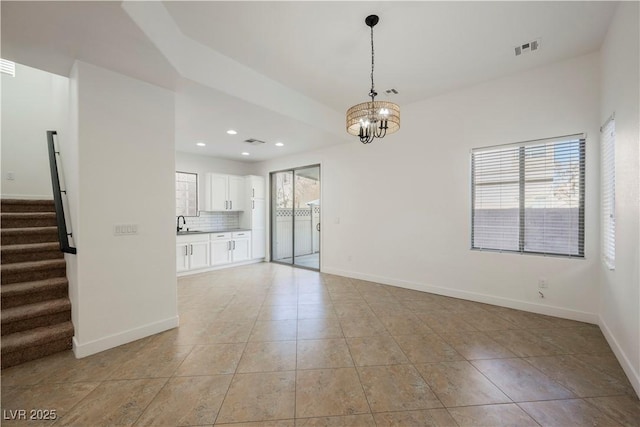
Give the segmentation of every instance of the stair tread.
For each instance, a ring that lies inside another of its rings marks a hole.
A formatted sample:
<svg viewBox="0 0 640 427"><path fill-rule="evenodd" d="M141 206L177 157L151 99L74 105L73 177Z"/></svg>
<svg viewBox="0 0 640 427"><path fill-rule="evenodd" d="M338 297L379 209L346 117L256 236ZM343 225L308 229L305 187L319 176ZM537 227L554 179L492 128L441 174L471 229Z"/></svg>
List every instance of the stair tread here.
<svg viewBox="0 0 640 427"><path fill-rule="evenodd" d="M38 261L34 261L22 262L16 263L4 264L0 266L0 271L4 274L11 272L30 270L39 270L49 268L59 268L66 267L66 262L64 258L60 258L58 259L54 259Z"/></svg>
<svg viewBox="0 0 640 427"><path fill-rule="evenodd" d="M44 226L42 227L25 227L7 228L3 228L0 231L2 235L30 234L35 234L55 232L57 233L57 226Z"/></svg>
<svg viewBox="0 0 640 427"><path fill-rule="evenodd" d="M38 345L64 338L72 337L74 333L72 322L68 321L59 324L43 327L33 329L14 333L3 336L1 343L2 354L8 353L32 346Z"/></svg>
<svg viewBox="0 0 640 427"><path fill-rule="evenodd" d="M2 204L23 205L49 205L54 206L54 199L14 199L4 198L0 201Z"/></svg>
<svg viewBox="0 0 640 427"><path fill-rule="evenodd" d="M1 212L0 217L9 218L28 218L32 217L39 218L48 218L56 216L55 212Z"/></svg>
<svg viewBox="0 0 640 427"><path fill-rule="evenodd" d="M41 280L25 282L14 283L2 285L0 291L2 296L7 297L19 294L25 294L37 292L44 290L48 288L68 285L68 281L66 277L57 277L55 278L45 279Z"/></svg>
<svg viewBox="0 0 640 427"><path fill-rule="evenodd" d="M5 245L1 245L0 250L3 253L9 253L31 251L55 250L59 250L59 244L56 242L45 242L41 243L15 244Z"/></svg>
<svg viewBox="0 0 640 427"><path fill-rule="evenodd" d="M45 315L63 312L71 309L71 304L68 298L58 298L60 299L55 299L3 309L1 315L2 322L5 323L38 317Z"/></svg>

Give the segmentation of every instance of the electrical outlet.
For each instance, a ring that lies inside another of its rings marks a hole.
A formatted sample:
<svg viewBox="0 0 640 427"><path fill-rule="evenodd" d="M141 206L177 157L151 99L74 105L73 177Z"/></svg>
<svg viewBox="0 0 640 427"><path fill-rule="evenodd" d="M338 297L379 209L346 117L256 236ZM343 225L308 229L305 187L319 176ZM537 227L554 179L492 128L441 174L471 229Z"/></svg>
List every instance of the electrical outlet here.
<svg viewBox="0 0 640 427"><path fill-rule="evenodd" d="M544 289L548 288L548 280L545 278L539 278L538 281L538 285L539 289Z"/></svg>
<svg viewBox="0 0 640 427"><path fill-rule="evenodd" d="M6 175L6 179L10 181L14 181L15 179L15 173L13 172L7 172Z"/></svg>
<svg viewBox="0 0 640 427"><path fill-rule="evenodd" d="M116 236L131 235L136 235L138 232L138 224L118 224L114 226L114 235Z"/></svg>

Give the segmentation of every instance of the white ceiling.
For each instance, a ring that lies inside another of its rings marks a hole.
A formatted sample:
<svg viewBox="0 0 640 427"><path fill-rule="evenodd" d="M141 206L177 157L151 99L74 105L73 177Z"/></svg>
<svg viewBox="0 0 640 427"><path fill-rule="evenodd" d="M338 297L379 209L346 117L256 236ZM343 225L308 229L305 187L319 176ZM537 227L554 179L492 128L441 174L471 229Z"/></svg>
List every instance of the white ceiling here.
<svg viewBox="0 0 640 427"><path fill-rule="evenodd" d="M609 2L357 2L166 2L165 6L183 33L221 53L236 60L341 112L352 105L365 100L369 91L370 55L370 31L363 21L367 15L374 13L381 17L374 31L376 59L375 81L380 95L387 89L396 88L400 93L394 99L403 105L460 87L597 50L602 42L616 5ZM534 55L516 58L512 47L540 37L542 49Z"/></svg>
<svg viewBox="0 0 640 427"><path fill-rule="evenodd" d="M381 17L374 31L376 55L375 82L381 99L385 89L394 88L401 92L391 98L402 106L459 88L597 50L601 44L616 6L616 2L396 2L163 2L166 14L180 32L192 40L343 115L350 105L364 101L369 89L370 53L369 30L363 19L372 12ZM244 161L256 161L354 140L340 136L342 128L333 133L286 115L282 111L237 95L240 89L227 85L214 89L184 78L156 45L117 2L2 2L2 57L66 76L76 58L176 90L176 149ZM514 57L513 47L534 39L541 39L541 49L534 54ZM239 142L250 137L266 140L270 145L254 147ZM240 132L234 137L227 136L225 130L234 127ZM286 144L282 149L272 146L278 140ZM194 145L198 141L207 142L205 149ZM252 156L239 156L247 147Z"/></svg>
<svg viewBox="0 0 640 427"><path fill-rule="evenodd" d="M176 87L176 147L178 151L188 152L244 161L256 161L320 148L326 145L327 141L337 141L334 136L288 117L244 101L216 90L191 81L183 80ZM262 140L266 144L255 146L243 141L252 138ZM237 135L229 135L225 132L231 128L237 131ZM249 156L240 156L243 151L250 152ZM201 147L194 144L204 142L207 146ZM282 142L284 146L276 147L275 142Z"/></svg>

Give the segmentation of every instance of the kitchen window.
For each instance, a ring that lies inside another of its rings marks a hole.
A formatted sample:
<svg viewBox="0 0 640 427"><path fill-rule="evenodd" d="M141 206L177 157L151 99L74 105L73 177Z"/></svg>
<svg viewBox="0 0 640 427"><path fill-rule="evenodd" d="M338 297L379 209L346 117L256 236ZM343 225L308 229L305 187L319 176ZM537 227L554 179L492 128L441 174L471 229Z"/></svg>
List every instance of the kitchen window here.
<svg viewBox="0 0 640 427"><path fill-rule="evenodd" d="M584 199L585 177L585 137L581 134L555 138L474 149L471 154L472 204L471 249L576 257L584 258Z"/></svg>
<svg viewBox="0 0 640 427"><path fill-rule="evenodd" d="M176 172L176 216L197 216L197 174L185 172Z"/></svg>

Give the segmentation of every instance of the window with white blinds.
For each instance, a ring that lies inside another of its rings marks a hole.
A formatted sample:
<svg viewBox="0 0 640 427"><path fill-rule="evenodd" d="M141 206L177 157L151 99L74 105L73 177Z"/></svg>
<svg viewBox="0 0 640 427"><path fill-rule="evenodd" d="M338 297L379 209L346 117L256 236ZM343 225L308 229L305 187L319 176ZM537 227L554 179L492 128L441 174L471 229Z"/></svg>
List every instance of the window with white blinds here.
<svg viewBox="0 0 640 427"><path fill-rule="evenodd" d="M182 215L185 216L197 216L197 174L185 172L176 172L176 216Z"/></svg>
<svg viewBox="0 0 640 427"><path fill-rule="evenodd" d="M601 191L602 209L601 213L602 221L602 248L603 260L606 266L612 270L615 268L615 121L613 116L601 127Z"/></svg>
<svg viewBox="0 0 640 427"><path fill-rule="evenodd" d="M575 257L584 257L584 193L585 171L585 135L570 136L476 149L471 152L472 201L472 228L471 243L472 249L504 251Z"/></svg>

